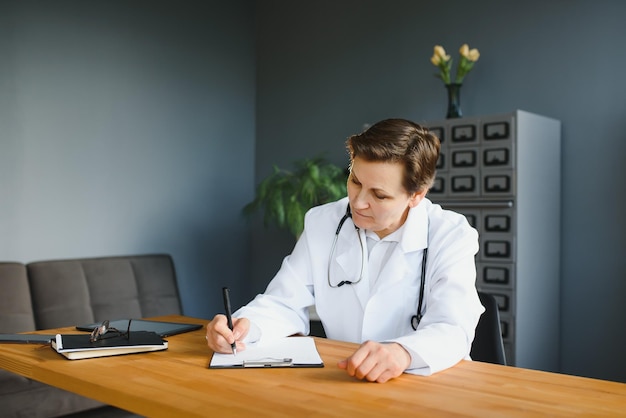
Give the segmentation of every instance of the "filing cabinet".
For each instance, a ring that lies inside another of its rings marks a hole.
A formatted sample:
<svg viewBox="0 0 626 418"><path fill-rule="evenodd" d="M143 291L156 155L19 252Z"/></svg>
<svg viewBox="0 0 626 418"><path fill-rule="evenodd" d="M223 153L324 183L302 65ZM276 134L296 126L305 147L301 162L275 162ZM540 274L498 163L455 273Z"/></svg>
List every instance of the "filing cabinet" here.
<svg viewBox="0 0 626 418"><path fill-rule="evenodd" d="M477 289L495 295L499 305L503 336L508 364L528 368L559 371L559 307L560 207L560 121L518 110L510 113L427 122L423 123L442 141L436 180L427 197L444 208L464 214L479 233L480 250L476 257L477 277Z"/></svg>

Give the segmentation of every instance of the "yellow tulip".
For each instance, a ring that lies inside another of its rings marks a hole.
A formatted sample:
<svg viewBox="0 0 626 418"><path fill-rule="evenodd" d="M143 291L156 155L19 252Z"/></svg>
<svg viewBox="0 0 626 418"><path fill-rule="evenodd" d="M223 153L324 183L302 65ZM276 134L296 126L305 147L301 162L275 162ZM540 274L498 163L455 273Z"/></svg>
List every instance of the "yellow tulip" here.
<svg viewBox="0 0 626 418"><path fill-rule="evenodd" d="M436 45L434 48L434 55L435 55L446 61L450 59L450 55L446 55L445 49L441 46L440 45Z"/></svg>
<svg viewBox="0 0 626 418"><path fill-rule="evenodd" d="M474 62L478 60L480 56L479 50L474 48L468 52L467 59Z"/></svg>
<svg viewBox="0 0 626 418"><path fill-rule="evenodd" d="M469 51L469 47L468 44L463 44L459 50L460 55L467 58L468 56Z"/></svg>

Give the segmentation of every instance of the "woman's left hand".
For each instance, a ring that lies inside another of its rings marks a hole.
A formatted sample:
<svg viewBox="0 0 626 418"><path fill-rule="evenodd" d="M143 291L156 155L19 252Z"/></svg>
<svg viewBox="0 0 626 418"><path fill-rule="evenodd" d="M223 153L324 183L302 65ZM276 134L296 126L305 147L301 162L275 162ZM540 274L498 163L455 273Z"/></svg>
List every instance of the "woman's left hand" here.
<svg viewBox="0 0 626 418"><path fill-rule="evenodd" d="M409 353L398 343L380 343L372 341L366 341L348 358L339 362L338 367L346 370L348 374L362 380L363 379L373 382L383 383L400 375L407 369L410 364L411 360Z"/></svg>

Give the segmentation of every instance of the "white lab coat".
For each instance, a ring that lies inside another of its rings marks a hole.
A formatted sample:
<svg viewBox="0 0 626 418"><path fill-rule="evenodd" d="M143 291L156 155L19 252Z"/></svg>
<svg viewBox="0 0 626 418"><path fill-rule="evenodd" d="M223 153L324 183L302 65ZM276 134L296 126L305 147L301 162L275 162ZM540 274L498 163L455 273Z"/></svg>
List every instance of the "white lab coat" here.
<svg viewBox="0 0 626 418"><path fill-rule="evenodd" d="M247 317L261 332L261 338L282 337L298 333L309 334L308 306L314 305L323 325L328 338L359 343L369 340L398 342L408 350L413 358L408 372L426 375L451 367L463 358L468 359L476 325L484 309L480 303L475 286L476 273L474 257L478 250L478 234L462 215L444 209L424 198L417 207L410 209L400 240L371 290L366 265L364 277L359 283L335 288L329 287L329 264L333 286L342 280L356 281L360 277L362 253L357 233L351 220L346 221L340 233L332 259L330 259L331 247L339 221L346 212L348 200L344 199L314 208L306 214L304 231L291 254L284 259L280 269L264 293L236 312L234 317ZM411 328L411 318L417 311L423 249L428 246L428 254L422 320L416 332Z"/></svg>

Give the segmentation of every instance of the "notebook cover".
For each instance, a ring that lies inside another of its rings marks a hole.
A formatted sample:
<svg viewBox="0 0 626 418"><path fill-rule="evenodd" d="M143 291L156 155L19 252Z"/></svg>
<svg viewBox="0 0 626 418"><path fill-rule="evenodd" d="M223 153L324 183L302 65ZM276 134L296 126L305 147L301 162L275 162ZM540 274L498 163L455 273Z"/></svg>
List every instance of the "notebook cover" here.
<svg viewBox="0 0 626 418"><path fill-rule="evenodd" d="M100 339L91 343L89 334L58 334L51 344L54 350L70 359L78 359L145 352L163 350L167 349L168 343L162 339L159 335L153 332L141 331L130 331L128 338L124 335L117 335L112 337Z"/></svg>

